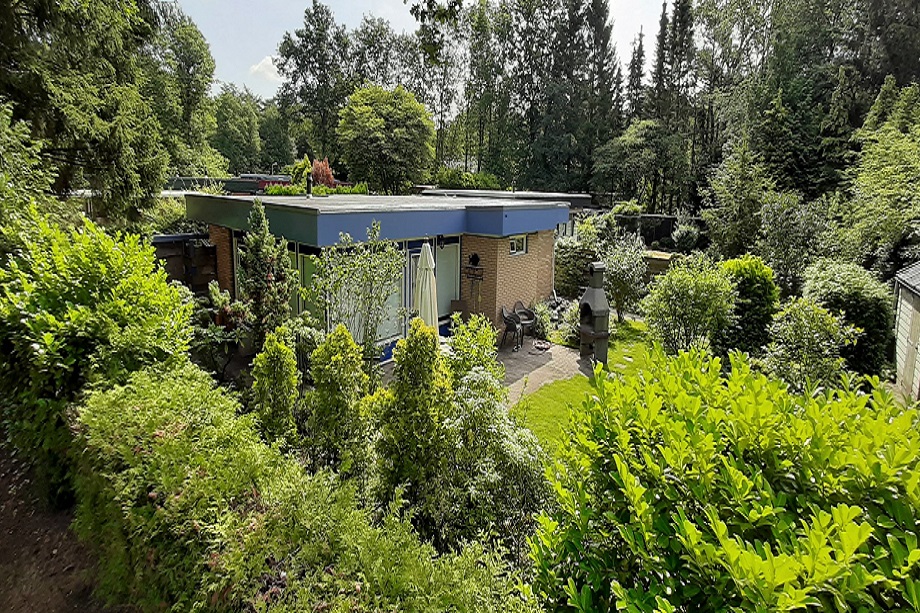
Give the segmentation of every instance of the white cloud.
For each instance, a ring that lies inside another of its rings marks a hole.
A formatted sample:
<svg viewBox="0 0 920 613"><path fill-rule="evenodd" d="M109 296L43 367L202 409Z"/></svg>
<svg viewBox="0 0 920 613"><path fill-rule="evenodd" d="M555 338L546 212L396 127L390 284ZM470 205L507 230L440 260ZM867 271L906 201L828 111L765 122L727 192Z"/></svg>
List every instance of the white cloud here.
<svg viewBox="0 0 920 613"><path fill-rule="evenodd" d="M274 57L270 55L265 57L260 62L249 67L249 74L270 82L279 83L283 80L273 62Z"/></svg>

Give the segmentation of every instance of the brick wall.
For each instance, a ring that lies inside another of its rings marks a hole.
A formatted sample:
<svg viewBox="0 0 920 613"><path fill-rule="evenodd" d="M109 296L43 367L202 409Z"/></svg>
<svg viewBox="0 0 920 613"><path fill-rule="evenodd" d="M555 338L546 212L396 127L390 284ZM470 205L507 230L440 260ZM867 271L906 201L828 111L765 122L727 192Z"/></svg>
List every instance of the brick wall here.
<svg viewBox="0 0 920 613"><path fill-rule="evenodd" d="M503 326L500 311L501 305L511 309L516 301L520 300L527 306L534 302L551 296L553 288L553 254L554 238L552 230L527 235L527 253L515 255L509 254L509 239L463 235L461 243L461 269L468 264L470 254L475 253L479 254L484 277L479 286L480 301L478 310L476 296L472 294L476 283L462 275L461 284L461 297L471 312L480 312L490 318L500 330Z"/></svg>
<svg viewBox="0 0 920 613"><path fill-rule="evenodd" d="M497 265L497 251L499 243L507 246L507 240L468 235L463 235L461 239L461 285L460 298L465 302L470 313L482 313L489 317L497 327L502 325L500 317L496 317ZM469 262L469 258L472 253L477 253L481 259L479 264L483 269L483 280L478 282L467 278L464 271Z"/></svg>
<svg viewBox="0 0 920 613"><path fill-rule="evenodd" d="M231 295L235 295L234 272L234 258L233 249L232 232L229 228L213 225L209 225L209 239L216 249L216 271L218 283L221 289L229 291Z"/></svg>

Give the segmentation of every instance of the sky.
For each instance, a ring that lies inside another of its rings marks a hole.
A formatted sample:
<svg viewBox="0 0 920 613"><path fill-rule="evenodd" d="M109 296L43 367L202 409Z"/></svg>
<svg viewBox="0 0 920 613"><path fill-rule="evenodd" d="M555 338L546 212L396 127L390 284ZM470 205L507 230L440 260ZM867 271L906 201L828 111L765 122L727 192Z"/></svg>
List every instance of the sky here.
<svg viewBox="0 0 920 613"><path fill-rule="evenodd" d="M216 79L245 86L266 99L275 94L280 80L271 60L284 33L302 26L304 11L312 0L177 0L183 11L193 19L208 41L216 63ZM610 9L613 20L613 37L620 60L625 63L629 58L632 42L642 25L646 36L646 56L648 61L654 49L654 38L661 7L655 0L610 0ZM352 29L358 25L364 14L386 18L397 32L415 30L416 23L403 0L327 0L338 22Z"/></svg>

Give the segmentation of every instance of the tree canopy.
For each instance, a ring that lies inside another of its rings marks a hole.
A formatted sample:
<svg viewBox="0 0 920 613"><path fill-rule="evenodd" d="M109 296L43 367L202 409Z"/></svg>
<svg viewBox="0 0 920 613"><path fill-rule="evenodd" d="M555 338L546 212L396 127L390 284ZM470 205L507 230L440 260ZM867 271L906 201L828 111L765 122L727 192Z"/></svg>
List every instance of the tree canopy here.
<svg viewBox="0 0 920 613"><path fill-rule="evenodd" d="M342 157L354 178L367 182L371 186L386 193L396 193L405 182L420 182L434 154L434 130L433 123L425 107L417 101L413 95L400 86L390 92L378 86L370 86L356 91L349 97L348 103L339 115L338 132L342 147Z"/></svg>

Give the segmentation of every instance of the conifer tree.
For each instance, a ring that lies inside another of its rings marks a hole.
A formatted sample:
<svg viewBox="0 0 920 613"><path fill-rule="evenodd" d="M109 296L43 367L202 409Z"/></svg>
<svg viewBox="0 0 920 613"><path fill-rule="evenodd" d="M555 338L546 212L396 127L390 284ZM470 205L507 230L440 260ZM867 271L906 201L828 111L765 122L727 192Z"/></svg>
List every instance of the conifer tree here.
<svg viewBox="0 0 920 613"><path fill-rule="evenodd" d="M267 334L283 324L290 315L292 297L299 284L291 262L285 238L276 238L271 234L263 205L257 199L249 215L249 227L241 254L240 281L242 297L248 304L252 319L252 325L256 349L261 349Z"/></svg>
<svg viewBox="0 0 920 613"><path fill-rule="evenodd" d="M626 89L626 99L629 111L629 119L643 118L644 110L643 104L645 96L643 80L644 81L645 67L644 35L640 27L640 31L632 46L632 54L629 62Z"/></svg>
<svg viewBox="0 0 920 613"><path fill-rule="evenodd" d="M652 109L653 117L666 124L668 116L669 75L668 46L669 21L667 13L667 1L662 3L662 11L659 23L659 31L657 37L655 63L652 76Z"/></svg>

